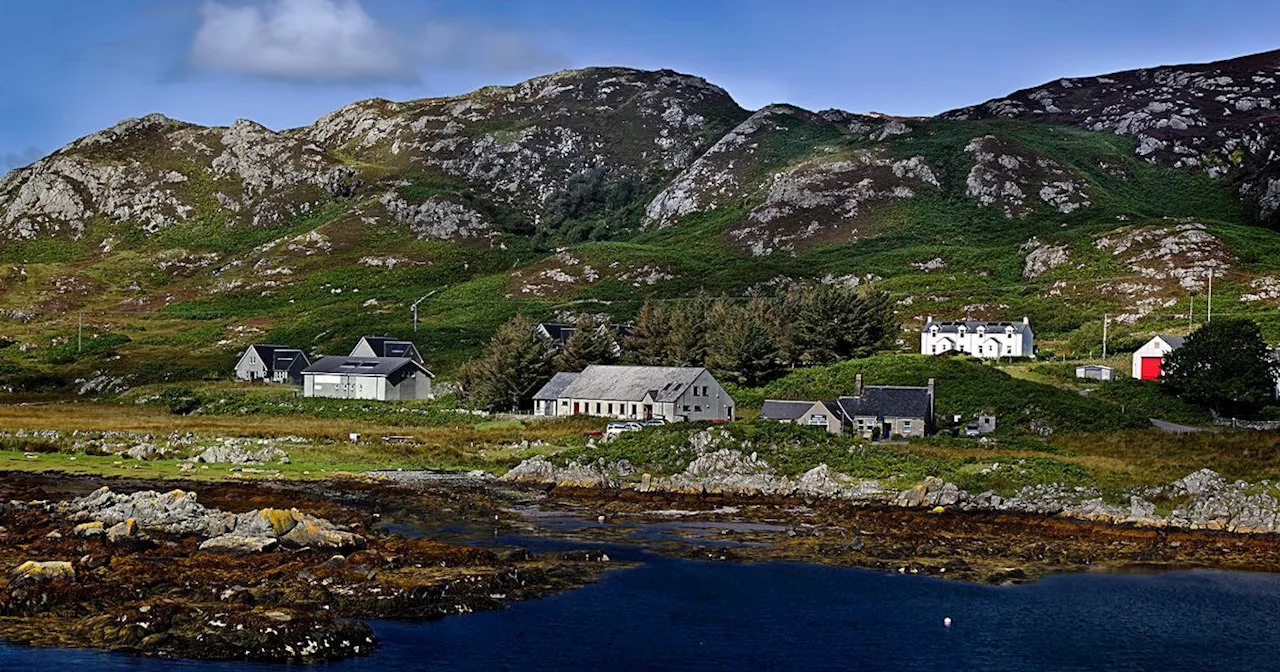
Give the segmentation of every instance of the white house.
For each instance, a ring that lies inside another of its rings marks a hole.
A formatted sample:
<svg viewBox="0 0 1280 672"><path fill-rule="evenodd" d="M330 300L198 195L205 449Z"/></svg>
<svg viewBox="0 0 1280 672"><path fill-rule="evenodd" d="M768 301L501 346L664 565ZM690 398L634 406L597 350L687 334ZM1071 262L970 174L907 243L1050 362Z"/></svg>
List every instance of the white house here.
<svg viewBox="0 0 1280 672"><path fill-rule="evenodd" d="M1179 336L1163 335L1157 335L1150 340L1135 352L1132 357L1132 378L1146 380L1158 380L1162 374L1164 359L1168 354L1182 347L1185 339Z"/></svg>
<svg viewBox="0 0 1280 672"><path fill-rule="evenodd" d="M982 358L993 359L1004 357L1035 357L1034 336L1028 320L1025 316L1021 322L984 321L936 321L929 316L921 332L921 354L935 354L958 353Z"/></svg>
<svg viewBox="0 0 1280 672"><path fill-rule="evenodd" d="M330 356L321 358L302 372L304 396L351 399L396 400L426 399L430 397L433 374L421 364L408 357L385 357L379 358Z"/></svg>
<svg viewBox="0 0 1280 672"><path fill-rule="evenodd" d="M618 366L592 365L575 375L556 395L554 414L559 416L570 415L587 415L626 420L643 420L661 418L671 421L734 420L734 401L705 368L694 367ZM547 385L564 383L568 378L560 378ZM540 390L536 397L544 397L552 392Z"/></svg>
<svg viewBox="0 0 1280 672"><path fill-rule="evenodd" d="M309 364L306 355L299 350L280 345L264 344L255 344L247 348L235 366L236 377L241 380L301 384L301 373Z"/></svg>

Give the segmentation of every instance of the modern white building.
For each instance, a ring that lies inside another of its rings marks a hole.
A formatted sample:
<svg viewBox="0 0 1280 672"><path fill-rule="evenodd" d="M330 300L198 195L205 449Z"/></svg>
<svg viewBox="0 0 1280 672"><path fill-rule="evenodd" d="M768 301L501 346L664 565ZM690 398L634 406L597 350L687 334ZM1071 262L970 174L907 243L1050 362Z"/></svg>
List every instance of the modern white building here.
<svg viewBox="0 0 1280 672"><path fill-rule="evenodd" d="M1021 322L991 321L936 321L929 316L921 332L921 354L935 355L948 354L963 354L986 359L995 359L1003 357L1023 357L1030 358L1035 356L1034 336L1028 319L1024 317Z"/></svg>
<svg viewBox="0 0 1280 672"><path fill-rule="evenodd" d="M384 357L380 358L328 356L320 359L302 372L304 396L350 399L389 400L403 400L426 399L430 397L433 374L421 364L408 357Z"/></svg>
<svg viewBox="0 0 1280 672"><path fill-rule="evenodd" d="M1157 335L1150 340L1135 352L1132 357L1132 377L1141 380L1157 380L1162 376L1164 359L1168 354L1182 347L1185 341L1184 337L1167 335Z"/></svg>

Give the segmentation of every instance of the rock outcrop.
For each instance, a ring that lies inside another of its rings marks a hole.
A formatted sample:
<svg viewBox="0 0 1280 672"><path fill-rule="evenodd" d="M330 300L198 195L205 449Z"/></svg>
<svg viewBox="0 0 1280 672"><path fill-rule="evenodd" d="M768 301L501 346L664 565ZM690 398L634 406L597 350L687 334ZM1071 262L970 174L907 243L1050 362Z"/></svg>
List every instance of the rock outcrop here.
<svg viewBox="0 0 1280 672"><path fill-rule="evenodd" d="M141 491L126 495L103 487L87 496L56 505L57 511L74 521L90 521L79 525L76 529L110 526L106 533L109 540L116 541L136 536L137 531L204 538L201 550L256 552L274 549L278 545L294 548L308 547L347 550L363 547L364 539L360 536L339 528L328 521L296 510L264 509L235 514L205 507L199 503L194 492L175 490L169 492Z"/></svg>

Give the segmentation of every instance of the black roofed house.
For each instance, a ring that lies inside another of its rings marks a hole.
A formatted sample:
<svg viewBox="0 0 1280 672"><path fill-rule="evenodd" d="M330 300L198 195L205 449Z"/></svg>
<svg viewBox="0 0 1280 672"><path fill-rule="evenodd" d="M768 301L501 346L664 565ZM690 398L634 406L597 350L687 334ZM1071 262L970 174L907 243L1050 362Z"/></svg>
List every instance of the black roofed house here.
<svg viewBox="0 0 1280 672"><path fill-rule="evenodd" d="M557 401L565 389L580 375L574 372L559 372L534 395L534 416L552 417L557 415Z"/></svg>
<svg viewBox="0 0 1280 672"><path fill-rule="evenodd" d="M433 374L420 363L408 357L379 357L327 356L320 359L303 371L303 395L309 397L381 400L402 400L425 399L430 397Z"/></svg>
<svg viewBox="0 0 1280 672"><path fill-rule="evenodd" d="M831 401L820 402L816 401L765 400L759 418L812 427L820 427L832 434L838 435L842 434L843 414L837 402Z"/></svg>
<svg viewBox="0 0 1280 672"><path fill-rule="evenodd" d="M536 325L534 329L536 334L557 346L562 346L569 340L576 331L576 327L570 324L543 322ZM621 349L620 343L631 333L631 326L614 323L613 325L601 325L601 330L609 330L614 339L615 348L615 355L620 353Z"/></svg>
<svg viewBox="0 0 1280 672"><path fill-rule="evenodd" d="M236 377L241 380L301 384L301 371L310 365L306 355L299 350L280 345L266 344L255 344L245 350L235 367Z"/></svg>
<svg viewBox="0 0 1280 672"><path fill-rule="evenodd" d="M930 378L926 387L890 386L863 386L861 373L855 377L855 395L843 396L836 400L844 417L844 422L850 426L854 435L869 439L882 439L924 437L932 431L935 395L935 380Z"/></svg>
<svg viewBox="0 0 1280 672"><path fill-rule="evenodd" d="M578 374L557 394L555 415L587 415L627 420L643 420L661 418L671 421L734 420L734 401L710 373L703 367L619 366L591 365Z"/></svg>
<svg viewBox="0 0 1280 672"><path fill-rule="evenodd" d="M409 341L395 339L387 337L375 337L365 336L360 339L350 353L350 357L372 357L409 358L420 364L424 363L423 359L415 345Z"/></svg>
<svg viewBox="0 0 1280 672"><path fill-rule="evenodd" d="M963 354L986 359L1035 356L1034 336L1028 319L1024 317L1021 322L995 321L937 321L928 316L921 333L921 354L935 355L948 354Z"/></svg>

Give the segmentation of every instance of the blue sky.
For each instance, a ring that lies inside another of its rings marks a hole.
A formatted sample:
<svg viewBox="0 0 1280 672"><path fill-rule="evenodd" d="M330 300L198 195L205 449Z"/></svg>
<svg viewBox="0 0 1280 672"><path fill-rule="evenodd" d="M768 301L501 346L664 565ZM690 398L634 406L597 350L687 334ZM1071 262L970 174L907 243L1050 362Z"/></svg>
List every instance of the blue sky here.
<svg viewBox="0 0 1280 672"><path fill-rule="evenodd" d="M89 0L0 0L0 62L7 64L0 82L0 171L23 164L70 141L126 117L158 111L183 120L215 126L248 117L275 129L299 126L351 101L376 96L399 100L464 92L488 84L509 83L566 67L610 65L674 69L702 76L726 88L746 108L785 101L812 109L837 108L908 115L929 115L1065 76L1095 74L1151 65L1213 60L1280 48L1280 3L1270 0L875 0L736 0L644 0L637 2L562 0Z"/></svg>

